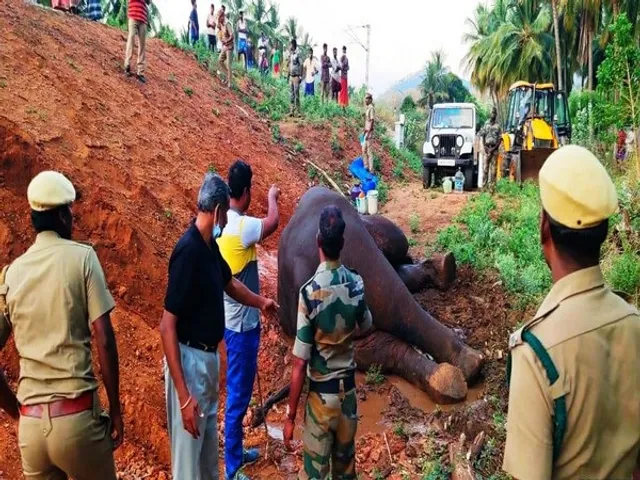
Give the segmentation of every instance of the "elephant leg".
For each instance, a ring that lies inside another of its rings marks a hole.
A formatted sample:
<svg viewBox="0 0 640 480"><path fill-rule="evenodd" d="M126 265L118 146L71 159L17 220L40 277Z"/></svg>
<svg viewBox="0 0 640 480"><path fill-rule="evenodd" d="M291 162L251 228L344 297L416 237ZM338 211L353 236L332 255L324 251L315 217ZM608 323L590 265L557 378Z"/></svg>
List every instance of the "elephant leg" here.
<svg viewBox="0 0 640 480"><path fill-rule="evenodd" d="M463 373L457 368L447 363L438 364L414 349L411 345L388 333L377 330L369 335L356 341L355 358L359 368L365 370L375 364L380 365L383 372L400 376L429 394L434 401L439 404L446 404L455 403L465 399L467 394L467 385Z"/></svg>
<svg viewBox="0 0 640 480"><path fill-rule="evenodd" d="M446 254L436 254L431 258L426 260L420 264L404 264L399 266L396 270L401 279L411 293L415 293L420 291L429 286L433 286L440 290L447 290L455 280L456 276L456 264L454 255L451 252Z"/></svg>

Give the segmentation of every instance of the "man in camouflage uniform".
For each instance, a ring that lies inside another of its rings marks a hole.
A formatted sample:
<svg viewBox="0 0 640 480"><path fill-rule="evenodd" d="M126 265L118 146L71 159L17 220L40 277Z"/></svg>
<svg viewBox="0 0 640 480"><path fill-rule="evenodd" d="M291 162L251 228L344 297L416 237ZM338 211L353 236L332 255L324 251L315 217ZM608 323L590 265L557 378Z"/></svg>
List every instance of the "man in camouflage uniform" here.
<svg viewBox="0 0 640 480"><path fill-rule="evenodd" d="M304 464L298 479L325 479L329 477L331 461L331 478L335 480L356 479L355 462L355 436L358 418L355 382L354 340L357 325L362 332L372 327L372 317L365 300L363 279L355 272L341 265L339 258L344 244L345 223L340 209L334 206L328 206L321 212L317 237L320 265L315 274L300 290L297 325L297 333L293 351L294 356L290 395L284 434L285 445L290 451L298 403L304 383L306 363L310 382L305 414L304 439Z"/></svg>
<svg viewBox="0 0 640 480"><path fill-rule="evenodd" d="M484 179L484 186L489 187L495 183L496 175L496 167L499 148L502 140L500 127L497 121L497 111L495 107L492 110L490 118L485 124L479 133L483 141L485 152L484 167L483 171Z"/></svg>

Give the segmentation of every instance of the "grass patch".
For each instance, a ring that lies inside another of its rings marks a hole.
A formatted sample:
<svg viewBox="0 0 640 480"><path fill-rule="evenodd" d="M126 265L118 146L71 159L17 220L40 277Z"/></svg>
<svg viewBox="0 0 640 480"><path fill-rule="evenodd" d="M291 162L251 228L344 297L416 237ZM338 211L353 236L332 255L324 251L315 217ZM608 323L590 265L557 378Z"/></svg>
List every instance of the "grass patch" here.
<svg viewBox="0 0 640 480"><path fill-rule="evenodd" d="M217 173L217 169L216 169L215 165L211 164L209 164L207 170L209 172L213 173Z"/></svg>
<svg viewBox="0 0 640 480"><path fill-rule="evenodd" d="M304 151L305 148L303 143L299 142L295 142L294 149L296 153L300 153Z"/></svg>
<svg viewBox="0 0 640 480"><path fill-rule="evenodd" d="M481 271L489 269L497 271L506 290L516 298L516 307L523 307L540 301L550 288L552 283L551 274L544 259L539 238L539 227L541 207L538 187L530 182L520 186L502 179L497 185L495 197L486 192L471 198L453 223L439 232L436 243L439 249L452 251L460 264L469 264ZM637 306L640 289L640 247L632 239L637 238L638 232L634 224L640 217L640 208L636 207L636 191L640 191L640 185L629 194L634 200L625 204L624 186L618 186L622 206L629 205L628 214L631 231L626 234L610 235L603 248L602 268L608 282L614 290L625 292ZM615 215L610 221L611 232L617 231L622 219Z"/></svg>
<svg viewBox="0 0 640 480"><path fill-rule="evenodd" d="M412 213L409 219L409 224L411 232L411 233L416 234L420 232L420 218L416 213Z"/></svg>
<svg viewBox="0 0 640 480"><path fill-rule="evenodd" d="M414 247L418 245L418 241L415 238L411 237L409 238L408 239L408 243L409 247Z"/></svg>
<svg viewBox="0 0 640 480"><path fill-rule="evenodd" d="M193 89L190 87L186 86L182 88L184 92L188 97L192 97L194 93Z"/></svg>
<svg viewBox="0 0 640 480"><path fill-rule="evenodd" d="M408 438L408 435L406 431L405 424L400 422L401 423L398 423L394 426L393 433L397 436L401 438L406 439Z"/></svg>
<svg viewBox="0 0 640 480"><path fill-rule="evenodd" d="M167 209L166 208L164 212L164 216L166 219L170 219L172 218L172 214L171 210Z"/></svg>
<svg viewBox="0 0 640 480"><path fill-rule="evenodd" d="M307 175L309 179L309 180L313 181L319 177L319 174L316 168L310 165L308 165L307 170Z"/></svg>
<svg viewBox="0 0 640 480"><path fill-rule="evenodd" d="M280 128L278 124L272 126L271 130L273 142L277 143L282 139Z"/></svg>
<svg viewBox="0 0 640 480"><path fill-rule="evenodd" d="M365 376L365 380L366 384L371 385L379 385L385 382L385 377L382 372L382 366L377 364L373 364L368 369Z"/></svg>

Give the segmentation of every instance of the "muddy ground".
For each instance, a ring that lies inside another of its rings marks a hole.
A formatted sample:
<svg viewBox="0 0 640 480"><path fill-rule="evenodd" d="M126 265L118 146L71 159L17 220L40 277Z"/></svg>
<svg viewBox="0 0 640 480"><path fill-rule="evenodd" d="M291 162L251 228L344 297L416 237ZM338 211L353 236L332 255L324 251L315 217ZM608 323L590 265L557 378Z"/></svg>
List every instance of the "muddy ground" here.
<svg viewBox="0 0 640 480"><path fill-rule="evenodd" d="M143 86L121 74L126 33L57 12L27 5L21 0L0 1L0 263L4 265L26 250L33 240L26 200L27 182L39 171L53 168L69 175L80 195L74 209L77 239L93 242L118 305L112 316L120 351L121 394L125 420L125 443L115 456L120 479L169 479L170 452L166 425L161 345L158 330L170 251L193 215L195 198L203 173L209 169L224 173L235 158L250 160L254 169L253 215L266 214L266 192L273 182L282 186L281 213L283 226L288 221L301 194L318 178L310 178L304 158L320 164L333 178L347 180L347 163L360 151L353 125L308 125L301 121L282 123L279 130L288 143L273 140L271 123L244 104L240 95L226 89L190 56L157 40L148 41L148 84ZM439 462L444 444L464 430L469 438L482 428L499 441L492 416L503 400L485 402L488 395L504 399L502 387L503 358L489 361L483 382L469 397L482 400L452 410L433 406L425 395L399 379L387 378L378 386L368 386L360 377L361 423L358 444L358 466L366 479L386 474L419 478L432 462ZM471 345L495 355L505 348L506 333L517 319L506 316L510 308L499 285L464 268L450 292L425 291L417 297L440 320L463 331ZM467 198L422 191L417 180L394 186L384 212L398 222L412 239L412 254L418 260L439 230L458 212ZM262 429L247 432L247 443L264 449L268 437L270 456L248 470L254 478L287 478L301 466L299 456L284 454L279 439L284 407L278 405L268 416L269 435ZM278 389L288 375L290 344L273 318L265 318L259 363L264 396ZM15 426L0 412L0 479L20 479L21 473ZM276 297L278 234L259 249L263 294ZM0 364L15 388L19 370L15 349L11 343L0 353ZM383 172L389 179L393 160L376 144ZM224 408L224 348L220 404L221 434ZM500 458L490 455L482 472L494 471ZM253 86L240 80L241 93L252 94ZM303 152L290 152L294 141L306 146ZM336 133L341 150L332 149L330 138ZM390 452L393 468L387 472ZM257 390L252 403L259 404Z"/></svg>

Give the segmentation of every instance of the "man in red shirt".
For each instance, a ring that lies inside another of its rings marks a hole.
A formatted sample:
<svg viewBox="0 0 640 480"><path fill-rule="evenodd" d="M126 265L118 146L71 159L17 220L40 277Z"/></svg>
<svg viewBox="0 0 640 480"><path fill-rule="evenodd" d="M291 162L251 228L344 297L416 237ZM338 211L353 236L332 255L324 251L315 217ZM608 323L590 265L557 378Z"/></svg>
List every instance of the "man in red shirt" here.
<svg viewBox="0 0 640 480"><path fill-rule="evenodd" d="M126 47L125 62L125 72L127 76L132 76L130 63L131 64L135 36L138 36L137 69L136 77L141 83L146 83L144 72L146 64L145 50L146 36L146 32L148 20L148 6L152 0L128 0L128 38Z"/></svg>

